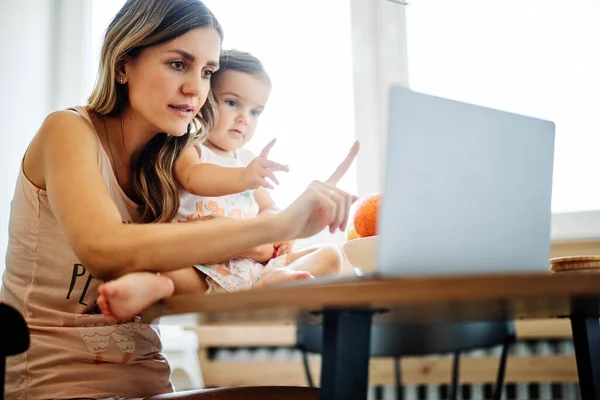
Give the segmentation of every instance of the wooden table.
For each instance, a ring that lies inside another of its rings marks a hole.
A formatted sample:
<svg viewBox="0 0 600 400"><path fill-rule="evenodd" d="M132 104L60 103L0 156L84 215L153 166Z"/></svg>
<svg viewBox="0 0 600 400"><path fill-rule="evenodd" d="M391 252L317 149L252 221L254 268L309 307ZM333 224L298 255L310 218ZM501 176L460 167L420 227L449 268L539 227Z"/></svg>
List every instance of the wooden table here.
<svg viewBox="0 0 600 400"><path fill-rule="evenodd" d="M322 358L320 399L366 399L368 382L369 346L370 329L372 321L417 322L465 321L529 318L567 317L571 319L580 386L583 399L600 399L600 273L582 272L551 275L538 274L467 276L390 279L364 278L348 278L279 285L266 289L206 296L193 294L172 297L152 307L142 314L142 321L149 322L161 316L196 312L203 322L244 322L294 320L304 323L324 323L325 346Z"/></svg>

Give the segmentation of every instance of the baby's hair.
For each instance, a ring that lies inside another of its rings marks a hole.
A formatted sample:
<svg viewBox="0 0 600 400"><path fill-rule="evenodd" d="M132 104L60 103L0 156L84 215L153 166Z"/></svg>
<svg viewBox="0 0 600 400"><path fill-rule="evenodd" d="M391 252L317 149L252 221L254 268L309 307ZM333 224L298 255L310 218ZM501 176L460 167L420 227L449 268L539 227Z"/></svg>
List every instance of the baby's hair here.
<svg viewBox="0 0 600 400"><path fill-rule="evenodd" d="M223 50L220 57L220 69L214 73L210 80L213 88L217 85L223 72L228 71L236 71L261 77L270 87L271 81L261 61L250 53L232 49L230 50Z"/></svg>

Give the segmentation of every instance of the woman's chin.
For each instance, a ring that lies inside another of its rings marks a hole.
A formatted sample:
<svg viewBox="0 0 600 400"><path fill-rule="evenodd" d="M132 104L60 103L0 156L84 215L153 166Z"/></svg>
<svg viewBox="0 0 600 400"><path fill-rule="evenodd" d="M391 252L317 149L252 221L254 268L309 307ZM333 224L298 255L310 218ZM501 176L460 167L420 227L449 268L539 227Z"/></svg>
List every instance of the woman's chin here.
<svg viewBox="0 0 600 400"><path fill-rule="evenodd" d="M176 124L178 125L166 126L160 127L162 132L175 137L179 137L184 136L187 132L188 127L187 123L186 125Z"/></svg>

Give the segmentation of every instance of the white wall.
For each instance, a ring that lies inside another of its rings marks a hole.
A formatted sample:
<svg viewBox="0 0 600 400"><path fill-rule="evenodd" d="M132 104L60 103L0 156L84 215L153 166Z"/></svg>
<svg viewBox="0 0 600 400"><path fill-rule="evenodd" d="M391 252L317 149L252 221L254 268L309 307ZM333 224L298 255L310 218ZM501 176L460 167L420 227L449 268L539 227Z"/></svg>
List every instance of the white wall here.
<svg viewBox="0 0 600 400"><path fill-rule="evenodd" d="M20 162L25 149L49 110L50 104L50 86L52 70L52 18L54 4L50 1L28 0L3 0L0 16L0 52L2 59L0 66L0 167L0 241L0 270L4 270L4 256L6 251L9 210Z"/></svg>
<svg viewBox="0 0 600 400"><path fill-rule="evenodd" d="M92 0L51 0L54 4L55 9L53 17L54 30L53 45L55 49L53 61L54 65L52 78L53 84L50 95L52 111L79 105L85 104L94 84L89 79L92 63L97 61L91 55L91 14Z"/></svg>
<svg viewBox="0 0 600 400"><path fill-rule="evenodd" d="M86 98L84 93L90 89L85 87L83 78L89 69L86 62L86 34L86 9L89 5L89 0L1 0L0 25L0 52L2 59L0 66L0 255L0 274L3 270L8 234L8 222L11 202L21 160L27 146L48 113L54 110L81 103Z"/></svg>

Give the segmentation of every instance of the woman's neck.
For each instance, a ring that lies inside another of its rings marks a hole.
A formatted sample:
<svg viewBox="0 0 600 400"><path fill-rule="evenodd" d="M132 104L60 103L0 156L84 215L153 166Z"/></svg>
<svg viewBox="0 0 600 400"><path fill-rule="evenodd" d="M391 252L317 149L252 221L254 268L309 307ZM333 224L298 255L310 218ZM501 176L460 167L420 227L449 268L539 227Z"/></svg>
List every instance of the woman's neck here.
<svg viewBox="0 0 600 400"><path fill-rule="evenodd" d="M139 154L146 145L158 132L156 128L151 126L144 120L130 109L126 109L118 117L107 117L106 120L109 143L114 151L122 162L130 165L132 160Z"/></svg>
<svg viewBox="0 0 600 400"><path fill-rule="evenodd" d="M132 162L157 132L157 129L150 126L145 120L138 116L130 110L126 110L118 116L112 117L97 117L95 123L100 139L112 165L113 171L122 190L131 198L133 197L132 176Z"/></svg>

